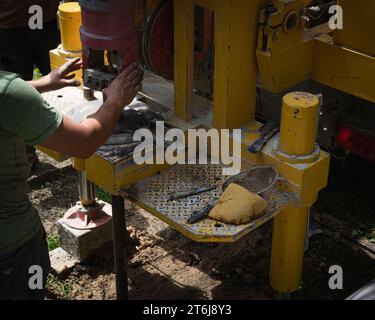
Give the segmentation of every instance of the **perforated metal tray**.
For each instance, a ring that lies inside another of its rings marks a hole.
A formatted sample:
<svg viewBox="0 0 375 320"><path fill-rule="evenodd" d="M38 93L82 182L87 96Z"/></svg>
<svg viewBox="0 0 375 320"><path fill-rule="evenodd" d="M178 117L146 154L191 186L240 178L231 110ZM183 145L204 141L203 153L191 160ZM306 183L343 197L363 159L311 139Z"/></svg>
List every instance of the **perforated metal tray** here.
<svg viewBox="0 0 375 320"><path fill-rule="evenodd" d="M209 203L220 197L222 193L222 185L226 179L222 172L223 167L219 165L176 165L170 169L135 185L129 189L122 190L122 195L134 202L172 227L186 236L197 242L234 242L252 231L274 217L286 206L295 200L294 194L281 192L275 189L268 198L268 207L262 216L256 220L248 224L238 226L221 223L207 218L191 226L187 221L195 211L203 208ZM168 196L177 191L189 190L187 189L217 185L217 188L209 192L175 201L170 201Z"/></svg>

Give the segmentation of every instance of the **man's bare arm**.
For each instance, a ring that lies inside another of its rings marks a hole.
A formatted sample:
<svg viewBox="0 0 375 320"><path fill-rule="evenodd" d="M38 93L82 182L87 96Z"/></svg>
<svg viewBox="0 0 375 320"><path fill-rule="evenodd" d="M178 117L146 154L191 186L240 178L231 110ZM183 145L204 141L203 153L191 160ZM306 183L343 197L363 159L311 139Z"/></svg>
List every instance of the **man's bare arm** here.
<svg viewBox="0 0 375 320"><path fill-rule="evenodd" d="M53 135L46 139L41 145L48 148L65 154L70 156L84 159L88 158L101 146L107 141L117 123L123 109L127 105L131 103L137 93L140 89L140 84L141 74L137 65L133 64L124 70L113 82L110 87L104 90L103 93L107 98L102 107L94 114L80 124L75 122L67 117L63 117L63 122Z"/></svg>

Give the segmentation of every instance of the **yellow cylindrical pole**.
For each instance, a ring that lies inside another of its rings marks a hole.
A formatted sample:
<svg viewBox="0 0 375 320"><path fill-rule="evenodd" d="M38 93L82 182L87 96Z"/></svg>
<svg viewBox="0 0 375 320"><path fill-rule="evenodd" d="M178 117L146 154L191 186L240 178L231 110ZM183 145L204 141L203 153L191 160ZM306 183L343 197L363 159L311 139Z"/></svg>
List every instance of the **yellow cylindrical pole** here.
<svg viewBox="0 0 375 320"><path fill-rule="evenodd" d="M288 207L274 219L272 247L271 266L270 280L272 288L281 293L290 293L299 289L301 283L303 263L306 236L309 213L309 208L299 207Z"/></svg>
<svg viewBox="0 0 375 320"><path fill-rule="evenodd" d="M281 128L280 137L280 147L282 151L288 155L295 156L307 156L313 153L315 149L318 125L319 99L314 95L302 92L294 92L285 95L283 99Z"/></svg>
<svg viewBox="0 0 375 320"><path fill-rule="evenodd" d="M283 293L290 293L299 289L302 275L305 242L306 238L309 215L309 207L302 203L287 208L274 219L270 276L271 286L277 291ZM280 148L285 154L298 157L299 156L305 157L314 152L316 142L319 105L319 100L315 95L299 92L293 92L285 96L283 100L281 132L280 133Z"/></svg>
<svg viewBox="0 0 375 320"><path fill-rule="evenodd" d="M65 51L74 52L79 52L82 48L80 38L81 16L81 11L80 6L78 2L69 2L59 5L59 18L61 34L62 46Z"/></svg>

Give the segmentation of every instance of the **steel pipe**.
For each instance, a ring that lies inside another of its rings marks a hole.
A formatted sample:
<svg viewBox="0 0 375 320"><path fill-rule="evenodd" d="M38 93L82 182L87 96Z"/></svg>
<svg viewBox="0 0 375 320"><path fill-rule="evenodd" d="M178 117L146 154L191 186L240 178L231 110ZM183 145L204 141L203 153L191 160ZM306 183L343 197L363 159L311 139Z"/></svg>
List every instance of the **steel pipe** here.
<svg viewBox="0 0 375 320"><path fill-rule="evenodd" d="M86 171L79 171L78 174L79 181L78 185L79 189L79 195L82 205L86 206L90 206L95 204L95 186L92 182L87 179L87 176Z"/></svg>
<svg viewBox="0 0 375 320"><path fill-rule="evenodd" d="M116 290L117 300L128 300L128 289L127 266L127 245L128 239L127 235L125 213L124 198L120 196L112 195L112 210L113 232L114 260L116 276Z"/></svg>

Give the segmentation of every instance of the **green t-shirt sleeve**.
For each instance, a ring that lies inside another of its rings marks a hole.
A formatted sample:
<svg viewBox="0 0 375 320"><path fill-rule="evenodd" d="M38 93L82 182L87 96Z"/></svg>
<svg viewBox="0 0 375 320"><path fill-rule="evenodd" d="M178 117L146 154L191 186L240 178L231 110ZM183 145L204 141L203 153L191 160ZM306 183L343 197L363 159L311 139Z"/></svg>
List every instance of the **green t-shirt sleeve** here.
<svg viewBox="0 0 375 320"><path fill-rule="evenodd" d="M2 100L0 123L6 130L15 134L22 138L27 145L33 146L41 143L50 136L58 129L62 122L63 115L47 103L35 89L20 78L12 80L7 89Z"/></svg>

